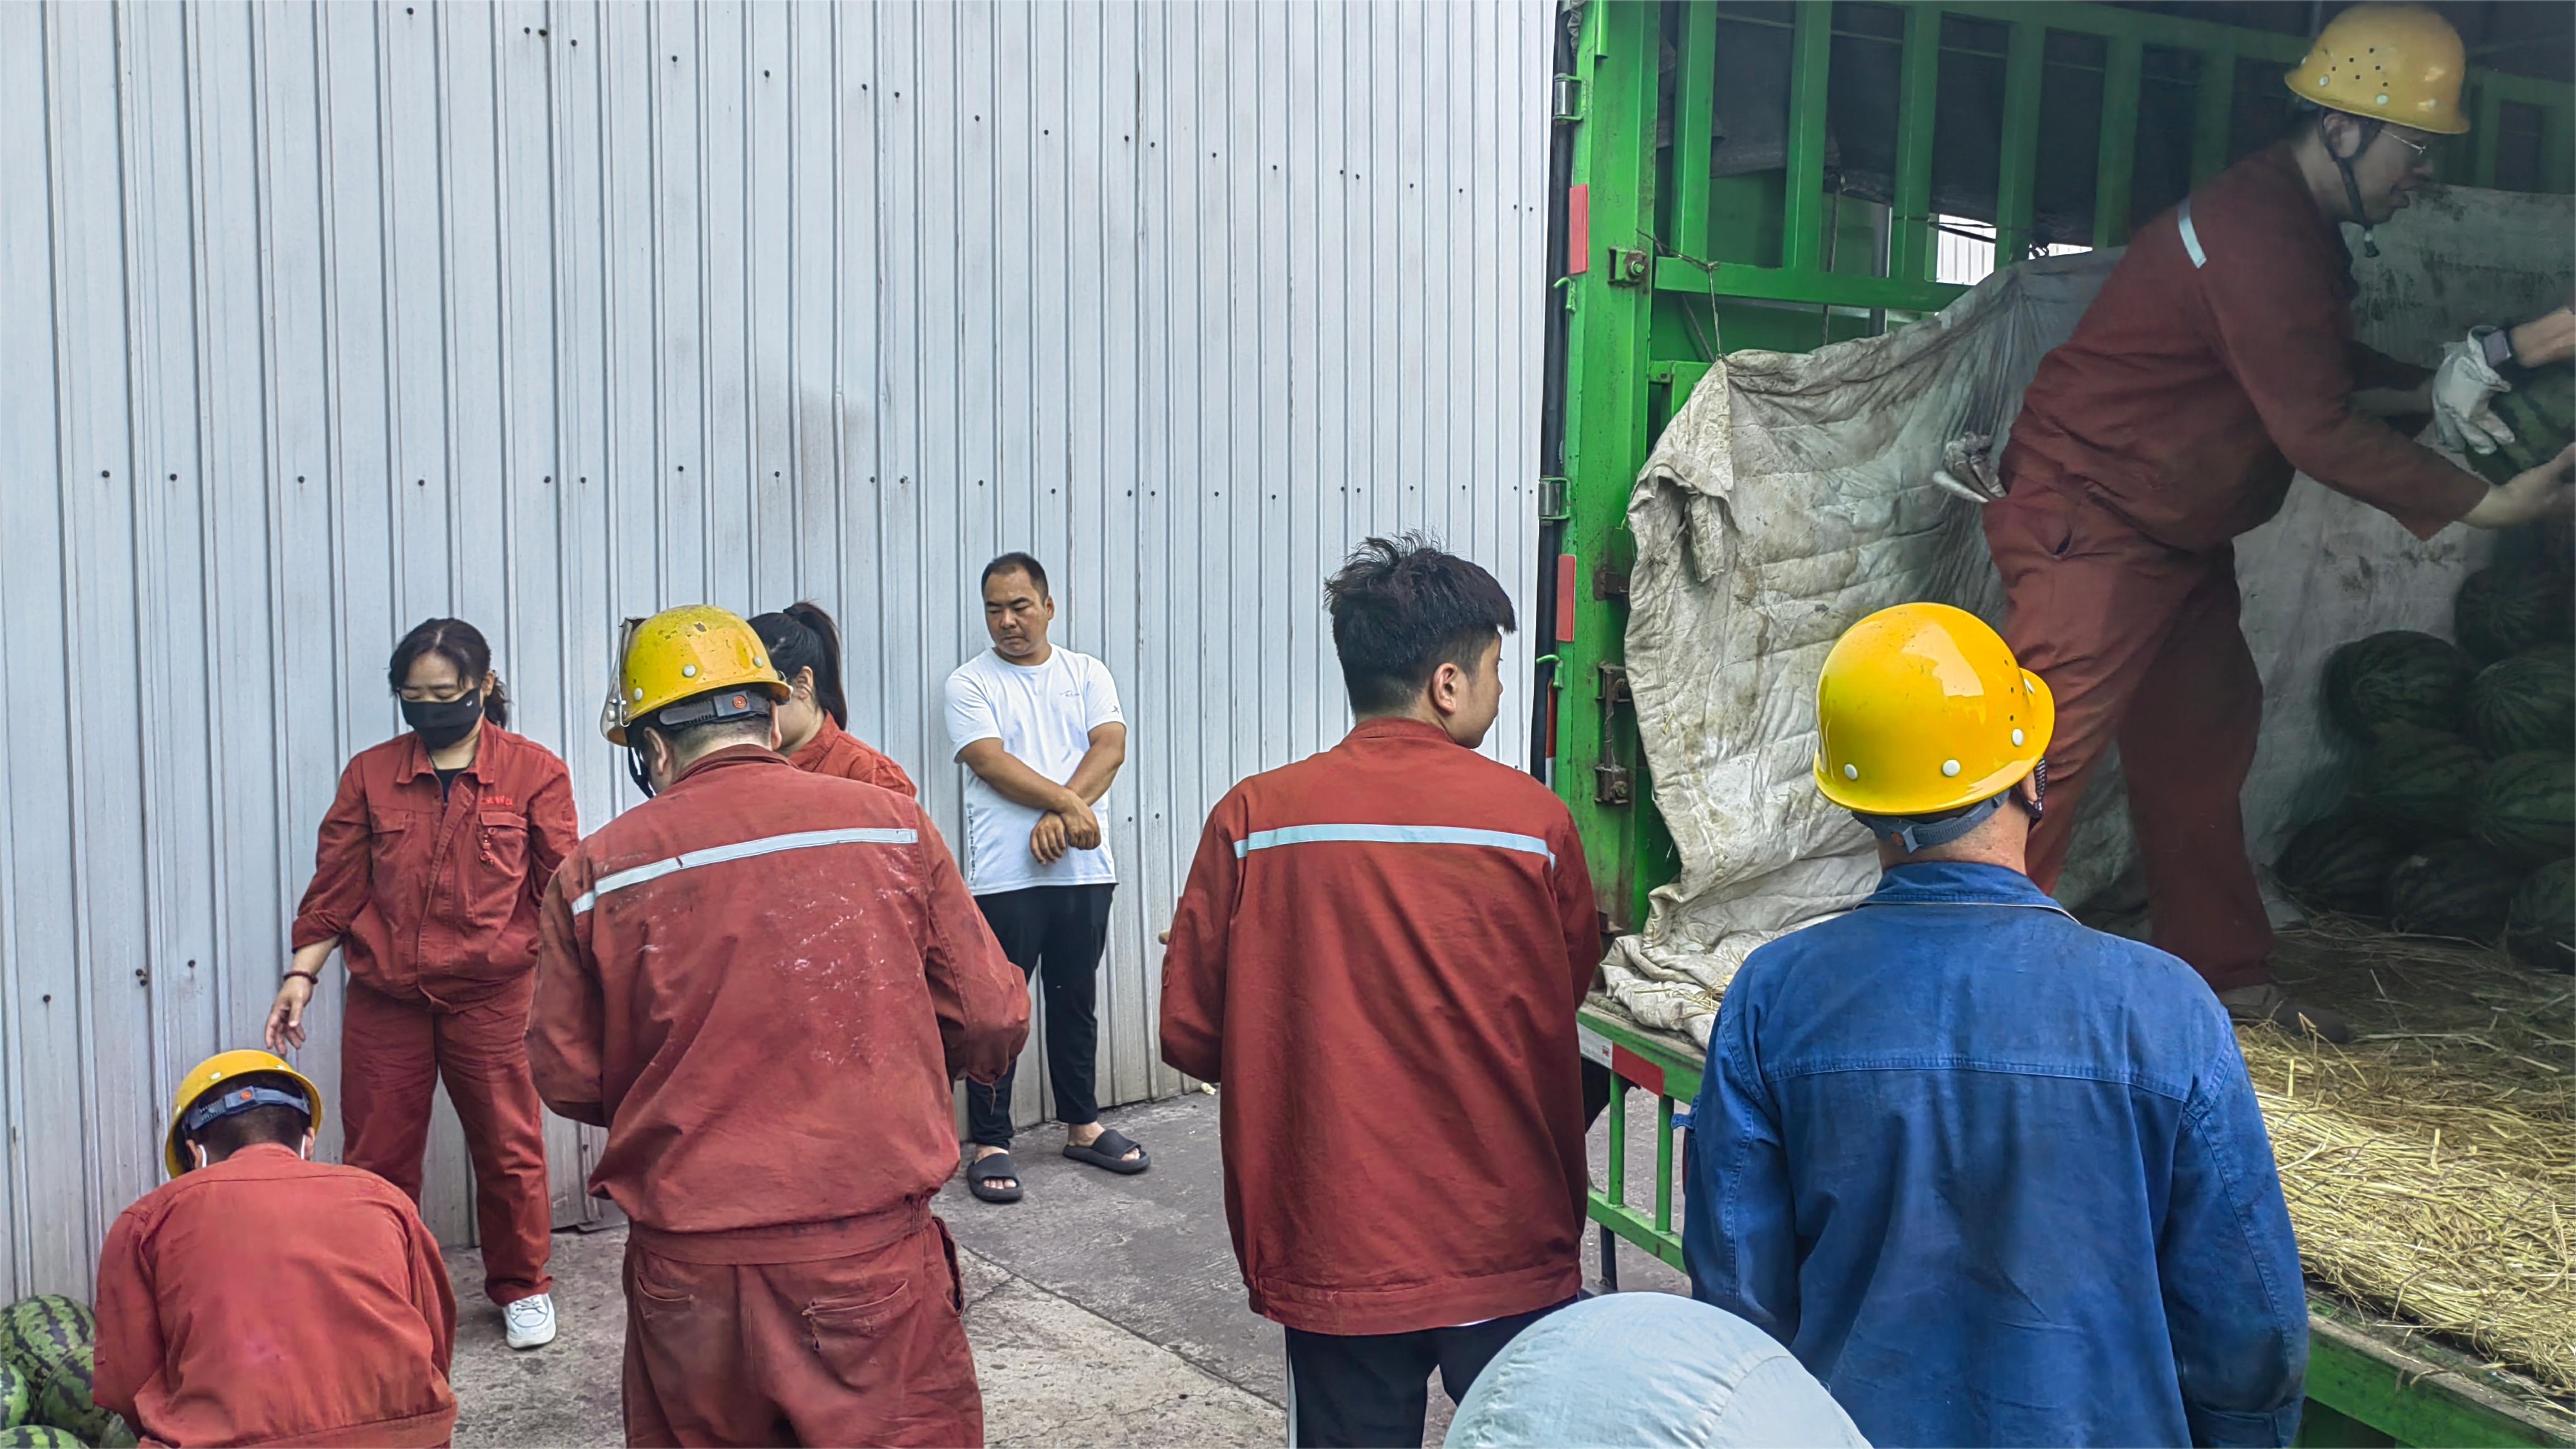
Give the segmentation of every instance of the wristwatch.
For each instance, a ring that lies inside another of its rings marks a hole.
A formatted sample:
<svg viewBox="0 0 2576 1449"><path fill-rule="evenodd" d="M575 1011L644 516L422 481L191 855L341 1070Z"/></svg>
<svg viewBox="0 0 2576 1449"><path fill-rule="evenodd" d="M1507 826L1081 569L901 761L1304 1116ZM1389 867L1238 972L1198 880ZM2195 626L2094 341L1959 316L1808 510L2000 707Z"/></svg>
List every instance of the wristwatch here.
<svg viewBox="0 0 2576 1449"><path fill-rule="evenodd" d="M2476 326L2470 330L2470 339L2482 345L2485 362L2492 369L2500 369L2515 361L2509 330L2493 326Z"/></svg>

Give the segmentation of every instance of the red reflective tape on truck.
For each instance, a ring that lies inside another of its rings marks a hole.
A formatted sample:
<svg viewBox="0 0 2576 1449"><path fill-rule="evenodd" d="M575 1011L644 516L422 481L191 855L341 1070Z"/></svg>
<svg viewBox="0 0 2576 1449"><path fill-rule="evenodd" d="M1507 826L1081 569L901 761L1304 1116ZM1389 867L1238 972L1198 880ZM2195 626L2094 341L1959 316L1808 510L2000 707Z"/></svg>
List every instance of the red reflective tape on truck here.
<svg viewBox="0 0 2576 1449"><path fill-rule="evenodd" d="M1558 643L1570 643L1575 636L1577 568L1576 555L1559 554L1557 562L1555 637Z"/></svg>
<svg viewBox="0 0 2576 1449"><path fill-rule="evenodd" d="M1614 1042L1611 1049L1611 1069L1618 1076L1659 1096L1666 1094L1666 1077L1660 1067Z"/></svg>
<svg viewBox="0 0 2576 1449"><path fill-rule="evenodd" d="M1567 252L1565 272L1568 276L1582 275L1588 271L1589 240L1589 209L1588 188L1588 184L1570 187L1567 205Z"/></svg>

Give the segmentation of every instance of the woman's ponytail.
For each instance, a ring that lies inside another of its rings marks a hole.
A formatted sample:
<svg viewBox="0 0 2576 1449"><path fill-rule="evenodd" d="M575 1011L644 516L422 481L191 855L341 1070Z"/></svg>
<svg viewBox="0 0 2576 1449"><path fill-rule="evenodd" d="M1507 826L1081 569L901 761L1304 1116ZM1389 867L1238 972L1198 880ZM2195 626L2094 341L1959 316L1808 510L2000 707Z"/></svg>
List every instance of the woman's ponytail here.
<svg viewBox="0 0 2576 1449"><path fill-rule="evenodd" d="M847 728L848 714L841 673L839 632L832 618L815 603L800 602L783 611L764 614L750 621L782 678L791 680L798 672L811 670L816 700L838 727Z"/></svg>

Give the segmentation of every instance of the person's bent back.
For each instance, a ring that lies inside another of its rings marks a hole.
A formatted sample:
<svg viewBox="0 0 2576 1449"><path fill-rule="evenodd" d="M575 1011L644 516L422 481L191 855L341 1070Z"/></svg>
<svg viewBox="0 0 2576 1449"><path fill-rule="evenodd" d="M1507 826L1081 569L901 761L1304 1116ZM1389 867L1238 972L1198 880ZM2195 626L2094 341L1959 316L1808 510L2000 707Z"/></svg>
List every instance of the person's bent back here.
<svg viewBox="0 0 2576 1449"><path fill-rule="evenodd" d="M1880 835L1884 880L1864 906L1754 952L1723 998L1689 1144L1685 1254L1697 1296L1743 1316L1790 1346L1873 1442L1899 1444L2287 1444L2297 1425L2306 1352L2306 1307L2296 1250L2262 1121L2226 1013L2200 978L2174 956L2081 926L2022 874L2022 847L2041 805L2052 710L2047 691L1975 617L1937 605L1907 605L1863 620L1835 647L1819 689L1819 787Z"/></svg>
<svg viewBox="0 0 2576 1449"><path fill-rule="evenodd" d="M264 1052L238 1051L213 1057L190 1074L174 1105L165 1156L174 1179L127 1208L109 1231L99 1266L94 1399L127 1419L148 1443L424 1446L448 1442L457 1411L448 1380L454 1335L454 1295L436 1243L403 1193L371 1172L307 1160L322 1108L318 1091L282 1060Z"/></svg>

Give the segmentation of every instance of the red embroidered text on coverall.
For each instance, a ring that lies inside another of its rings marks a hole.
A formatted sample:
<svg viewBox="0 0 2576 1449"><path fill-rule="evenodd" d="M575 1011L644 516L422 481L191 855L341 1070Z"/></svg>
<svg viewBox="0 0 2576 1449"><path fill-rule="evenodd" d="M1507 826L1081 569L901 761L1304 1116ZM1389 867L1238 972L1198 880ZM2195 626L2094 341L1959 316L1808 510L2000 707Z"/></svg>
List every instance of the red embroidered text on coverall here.
<svg viewBox="0 0 2576 1449"><path fill-rule="evenodd" d="M1456 744L1436 727L1408 719L1364 720L1333 750L1238 783L1212 811L1175 916L1164 964L1160 1038L1166 1063L1223 1088L1220 1101L1227 1214L1253 1310L1290 1328L1339 1336L1393 1333L1459 1325L1547 1308L1576 1296L1587 1175L1576 1013L1601 955L1596 906L1581 847L1566 807L1539 781Z"/></svg>
<svg viewBox="0 0 2576 1449"><path fill-rule="evenodd" d="M996 1079L1026 1040L1025 981L1001 954L934 827L911 799L795 768L768 749L739 745L695 761L669 789L581 842L550 889L530 1054L541 1090L554 1110L610 1133L590 1185L633 1219L626 1261L625 1429L632 1444L980 1444L981 1400L960 1318L954 1253L927 1200L958 1166L950 1082L959 1074Z"/></svg>
<svg viewBox="0 0 2576 1449"><path fill-rule="evenodd" d="M408 1199L383 1179L358 1169L307 1162L287 1147L260 1144L167 1183L130 1206L110 1229L99 1266L94 1398L126 1419L149 1444L433 1446L447 1443L457 1412L448 1379L456 1305L439 1249Z"/></svg>
<svg viewBox="0 0 2576 1449"><path fill-rule="evenodd" d="M2068 341L2046 357L2027 392L2001 467L2010 495L1985 511L1985 533L2008 594L2005 636L2022 664L2047 680L2056 698L2057 731L2048 752L2049 807L2031 842L2031 876L2054 889L2095 763L2118 742L2158 946L2191 963L2219 992L2260 983L2273 942L2245 845L2239 797L2256 749L2261 683L2242 635L2231 540L2276 514L2296 469L2429 537L2484 496L2484 482L2349 406L2356 385L2405 385L2426 375L2358 346L2352 336L2349 258L2283 145L2247 158L2197 191L2187 205L2206 265L2191 261L2174 211L2142 228Z"/></svg>
<svg viewBox="0 0 2576 1449"><path fill-rule="evenodd" d="M344 1017L340 1099L344 1162L376 1173L419 1200L434 1089L442 1078L461 1122L474 1169L477 1219L489 1297L499 1304L550 1291L551 1199L545 1164L541 1105L525 1059L524 1032L533 986L539 904L547 882L579 836L570 782L564 763L542 745L485 722L474 761L457 776L444 800L424 746L410 732L362 752L348 763L319 833L316 870L293 925L295 949L338 935L350 980Z"/></svg>
<svg viewBox="0 0 2576 1449"><path fill-rule="evenodd" d="M846 731L826 714L816 734L802 747L788 756L789 763L801 770L853 780L887 789L909 798L917 798L917 788L906 772L893 760Z"/></svg>

